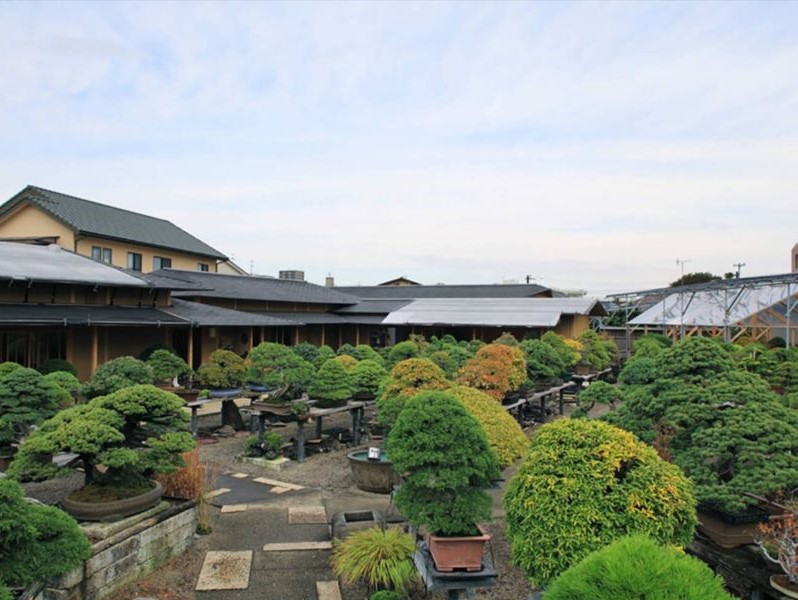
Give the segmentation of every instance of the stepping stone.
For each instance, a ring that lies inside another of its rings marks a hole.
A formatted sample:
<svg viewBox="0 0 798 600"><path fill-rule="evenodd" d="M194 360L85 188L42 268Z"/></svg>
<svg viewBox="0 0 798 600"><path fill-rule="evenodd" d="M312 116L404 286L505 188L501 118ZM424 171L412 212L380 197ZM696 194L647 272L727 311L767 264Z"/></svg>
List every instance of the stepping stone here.
<svg viewBox="0 0 798 600"><path fill-rule="evenodd" d="M206 493L204 496L205 499L209 499L227 493L231 491L229 488L219 488L219 489Z"/></svg>
<svg viewBox="0 0 798 600"><path fill-rule="evenodd" d="M249 506L246 504L232 504L230 505L225 505L221 507L221 514L232 513L245 512Z"/></svg>
<svg viewBox="0 0 798 600"><path fill-rule="evenodd" d="M332 541L322 541L320 542L300 542L278 543L272 543L264 545L263 550L267 552L290 551L304 551L327 550L332 549Z"/></svg>
<svg viewBox="0 0 798 600"><path fill-rule="evenodd" d="M197 591L247 589L249 585L250 573L252 561L252 551L238 551L234 552L222 551L207 551L205 558L195 589Z"/></svg>
<svg viewBox="0 0 798 600"><path fill-rule="evenodd" d="M320 506L293 506L288 508L288 524L327 524L327 520L325 508Z"/></svg>
<svg viewBox="0 0 798 600"><path fill-rule="evenodd" d="M318 600L341 600L341 595L338 583L337 581L317 581L316 585Z"/></svg>
<svg viewBox="0 0 798 600"><path fill-rule="evenodd" d="M300 490L305 489L304 486L289 483L271 479L267 478L260 477L260 478L253 479L253 481L271 486L287 488L291 490Z"/></svg>
<svg viewBox="0 0 798 600"><path fill-rule="evenodd" d="M278 495L291 491L293 491L288 488L280 487L271 487L269 491L274 494Z"/></svg>
<svg viewBox="0 0 798 600"><path fill-rule="evenodd" d="M232 473L230 476L237 479L244 479L250 476L246 473L242 473L238 472L239 473Z"/></svg>

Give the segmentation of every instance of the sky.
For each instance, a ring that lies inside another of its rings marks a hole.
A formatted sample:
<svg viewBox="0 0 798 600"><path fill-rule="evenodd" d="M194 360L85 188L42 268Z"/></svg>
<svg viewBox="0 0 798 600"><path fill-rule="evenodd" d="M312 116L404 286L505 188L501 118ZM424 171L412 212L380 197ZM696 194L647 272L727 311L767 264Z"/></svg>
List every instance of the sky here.
<svg viewBox="0 0 798 600"><path fill-rule="evenodd" d="M426 284L497 283L523 280L595 294L662 286L678 278L682 269L723 274L743 261L742 276L789 272L791 247L798 241L798 18L797 2L538 2L351 2L232 3L5 2L0 5L0 200L31 184L168 219L256 273L274 275L281 269L300 269L317 284L331 274L338 285L372 285L401 275Z"/></svg>

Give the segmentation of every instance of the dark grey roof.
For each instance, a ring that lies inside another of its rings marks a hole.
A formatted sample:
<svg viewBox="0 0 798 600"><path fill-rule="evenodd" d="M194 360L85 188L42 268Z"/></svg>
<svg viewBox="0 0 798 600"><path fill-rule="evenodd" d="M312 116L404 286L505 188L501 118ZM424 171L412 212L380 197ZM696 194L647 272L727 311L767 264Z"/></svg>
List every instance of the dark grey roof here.
<svg viewBox="0 0 798 600"><path fill-rule="evenodd" d="M369 299L363 299L358 304L337 309L335 313L348 315L357 314L380 314L385 315L396 310L408 304L412 300L402 299L397 300Z"/></svg>
<svg viewBox="0 0 798 600"><path fill-rule="evenodd" d="M494 284L492 285L440 285L384 286L353 286L335 287L338 291L365 299L395 299L450 298L518 298L551 295L551 289L535 284Z"/></svg>
<svg viewBox="0 0 798 600"><path fill-rule="evenodd" d="M270 312L266 313L259 313L283 319L296 319L301 320L304 325L343 325L348 324L379 325L383 322L384 315L342 315L326 312L305 312L301 313L291 312Z"/></svg>
<svg viewBox="0 0 798 600"><path fill-rule="evenodd" d="M356 304L360 299L334 289L313 284L308 282L249 276L232 275L190 271L168 270L161 270L147 276L151 281L164 276L174 280L197 285L206 289L174 292L173 297L187 298L200 297L317 304L340 305Z"/></svg>
<svg viewBox="0 0 798 600"><path fill-rule="evenodd" d="M160 309L116 306L59 305L19 304L0 304L0 323L8 325L14 324L35 325L90 325L135 326L167 325L172 326L189 325L189 323Z"/></svg>
<svg viewBox="0 0 798 600"><path fill-rule="evenodd" d="M172 307L164 310L195 325L204 326L265 326L269 327L303 325L304 321L299 314L296 319L289 320L278 318L270 315L233 310L211 305L192 302L174 298Z"/></svg>
<svg viewBox="0 0 798 600"><path fill-rule="evenodd" d="M28 186L0 207L0 216L22 203L28 201L79 233L103 238L133 242L144 245L184 252L222 260L226 260L226 256L175 225L169 221L45 189L33 186Z"/></svg>
<svg viewBox="0 0 798 600"><path fill-rule="evenodd" d="M44 282L143 288L152 287L150 283L135 275L66 250L56 245L43 246L11 242L0 242L0 280L27 282Z"/></svg>

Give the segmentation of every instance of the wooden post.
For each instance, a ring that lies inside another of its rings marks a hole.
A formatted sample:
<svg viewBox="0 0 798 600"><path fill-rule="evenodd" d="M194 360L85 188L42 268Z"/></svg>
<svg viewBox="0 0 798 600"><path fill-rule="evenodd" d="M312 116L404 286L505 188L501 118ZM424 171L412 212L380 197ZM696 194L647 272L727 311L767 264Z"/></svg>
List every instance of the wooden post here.
<svg viewBox="0 0 798 600"><path fill-rule="evenodd" d="M97 327L93 326L91 330L90 363L90 373L93 374L96 369L98 365L99 360L99 349L98 334Z"/></svg>
<svg viewBox="0 0 798 600"><path fill-rule="evenodd" d="M315 437L318 439L322 439L322 431L323 417L319 416L316 419Z"/></svg>
<svg viewBox="0 0 798 600"><path fill-rule="evenodd" d="M257 416L258 422L258 437L259 443L263 443L265 438L266 428L266 415L263 411L258 411L253 414Z"/></svg>
<svg viewBox="0 0 798 600"><path fill-rule="evenodd" d="M364 411L364 407L361 405L351 410L352 412L353 432L352 436L353 440L353 444L356 446L361 443L361 424L363 416Z"/></svg>
<svg viewBox="0 0 798 600"><path fill-rule="evenodd" d="M562 416L564 415L564 388L559 389L559 415Z"/></svg>
<svg viewBox="0 0 798 600"><path fill-rule="evenodd" d="M338 324L338 347L340 348L343 344L343 337L342 326Z"/></svg>
<svg viewBox="0 0 798 600"><path fill-rule="evenodd" d="M356 326L356 346L359 345L360 345L360 328L359 324L357 325Z"/></svg>
<svg viewBox="0 0 798 600"><path fill-rule="evenodd" d="M299 328L300 330L299 326L296 326L295 329L294 341L294 345L298 345L299 343L300 338L299 333L300 335Z"/></svg>
<svg viewBox="0 0 798 600"><path fill-rule="evenodd" d="M321 327L321 341L320 346L324 346L326 343L325 337L326 333L326 325L322 324Z"/></svg>
<svg viewBox="0 0 798 600"><path fill-rule="evenodd" d="M540 397L540 407L541 423L546 423L546 395L544 395Z"/></svg>
<svg viewBox="0 0 798 600"><path fill-rule="evenodd" d="M296 458L298 463L304 462L305 454L305 440L304 427L306 419L300 418L297 423L296 448Z"/></svg>
<svg viewBox="0 0 798 600"><path fill-rule="evenodd" d="M254 327L250 327L249 330L249 351L253 350L254 344Z"/></svg>
<svg viewBox="0 0 798 600"><path fill-rule="evenodd" d="M187 350L187 363L189 367L193 368L193 327L189 327L188 331Z"/></svg>

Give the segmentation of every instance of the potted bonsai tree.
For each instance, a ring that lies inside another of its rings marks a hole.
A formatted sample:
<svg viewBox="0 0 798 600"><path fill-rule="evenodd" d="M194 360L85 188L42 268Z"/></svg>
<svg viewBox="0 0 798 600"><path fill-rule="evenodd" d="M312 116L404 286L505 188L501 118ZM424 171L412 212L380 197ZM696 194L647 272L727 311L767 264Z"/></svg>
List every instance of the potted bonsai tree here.
<svg viewBox="0 0 798 600"><path fill-rule="evenodd" d="M379 361L371 359L364 359L357 363L350 372L353 386L353 394L356 399L373 399L383 381L387 379L388 373Z"/></svg>
<svg viewBox="0 0 798 600"><path fill-rule="evenodd" d="M111 360L98 367L82 391L87 398L92 398L109 394L128 386L138 384L152 384L154 380L152 369L144 362L131 356L123 356Z"/></svg>
<svg viewBox="0 0 798 600"><path fill-rule="evenodd" d="M790 598L798 598L798 504L794 501L783 507L785 511L784 515L772 519L768 522L760 524L754 539L755 543L760 547L766 559L780 567L784 573L777 575L771 575L770 582L772 587Z"/></svg>
<svg viewBox="0 0 798 600"><path fill-rule="evenodd" d="M179 356L175 353L171 351L163 349L158 349L153 352L145 363L152 369L154 380L158 386L171 391L179 387L177 384L177 378L192 373L189 365Z"/></svg>
<svg viewBox="0 0 798 600"><path fill-rule="evenodd" d="M310 397L319 399L318 406L325 407L341 406L352 396L353 388L351 375L342 362L336 359L332 359L327 361L322 365L309 389Z"/></svg>
<svg viewBox="0 0 798 600"><path fill-rule="evenodd" d="M209 362L201 365L197 373L200 385L211 390L210 397L216 397L237 396L240 392L245 380L246 372L246 366L244 360L232 351L221 349L217 349L210 355Z"/></svg>
<svg viewBox="0 0 798 600"><path fill-rule="evenodd" d="M443 571L458 569L479 570L482 566L483 546L491 538L478 524L491 518L491 497L484 491L500 474L499 464L480 425L452 395L445 392L422 392L406 401L387 439L386 450L398 472L403 474L404 481L395 497L396 506L417 528L426 527L428 546L437 569Z"/></svg>
<svg viewBox="0 0 798 600"><path fill-rule="evenodd" d="M175 395L151 385L144 384L129 387L63 411L46 421L24 441L9 471L9 475L17 477L35 476L37 470L42 469L50 476L52 467L41 458L59 452L72 452L80 457L84 471L84 487L61 501L63 508L78 519L99 520L114 516L126 516L153 506L161 499L162 486L149 478L154 474L171 472L184 465L180 455L194 447L194 439L185 429L188 418L182 409L182 401Z"/></svg>
<svg viewBox="0 0 798 600"><path fill-rule="evenodd" d="M281 387L286 387L285 392L279 396L284 400L295 399L307 390L314 377L316 370L313 364L288 347L278 343L264 342L257 346L249 353L248 360L250 365L246 374L246 379L252 389L256 391L271 391ZM312 348L316 348L311 345L306 345ZM311 354L305 351L305 355Z"/></svg>

